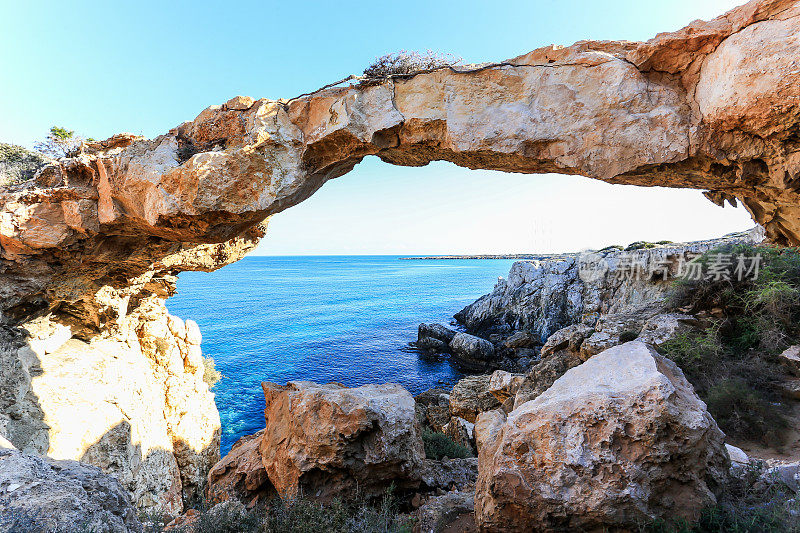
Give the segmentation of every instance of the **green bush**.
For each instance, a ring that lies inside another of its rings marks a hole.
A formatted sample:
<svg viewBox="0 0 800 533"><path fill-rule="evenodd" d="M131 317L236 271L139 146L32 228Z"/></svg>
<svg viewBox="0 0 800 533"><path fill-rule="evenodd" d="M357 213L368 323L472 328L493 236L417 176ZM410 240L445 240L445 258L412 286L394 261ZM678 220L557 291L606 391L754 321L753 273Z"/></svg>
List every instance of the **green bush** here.
<svg viewBox="0 0 800 533"><path fill-rule="evenodd" d="M725 494L715 507L703 510L697 523L692 524L683 519L674 520L660 519L641 525L638 529L642 533L800 533L800 522L797 518L800 508L800 503L792 490L781 482L774 480L765 483L761 477L763 465L751 465L742 477L732 478Z"/></svg>
<svg viewBox="0 0 800 533"><path fill-rule="evenodd" d="M656 248L658 245L655 243L643 241L637 241L628 245L625 249L625 251L633 251L637 250L646 249Z"/></svg>
<svg viewBox="0 0 800 533"><path fill-rule="evenodd" d="M440 460L444 457L453 458L465 458L473 456L472 449L457 443L453 439L442 433L433 431L427 428L422 431L422 437L425 453L428 459Z"/></svg>
<svg viewBox="0 0 800 533"><path fill-rule="evenodd" d="M211 357L203 357L204 372L203 375L203 381L208 385L209 389L213 388L222 378L222 374L215 367L215 360Z"/></svg>
<svg viewBox="0 0 800 533"><path fill-rule="evenodd" d="M265 509L248 510L238 502L232 501L225 502L201 513L193 524L173 530L179 533L316 533L320 531L335 533L410 533L413 523L399 512L397 501L391 488L376 502L357 497L349 501L338 499L325 503L302 497L289 500L274 499Z"/></svg>
<svg viewBox="0 0 800 533"><path fill-rule="evenodd" d="M723 316L710 322L704 331L683 333L661 346L660 350L679 365L708 406L709 410L724 431L729 435L769 445L780 444L787 429L780 397L775 384L784 378L784 372L777 360L777 354L790 344L800 342L800 254L796 249L738 244L711 250L694 261L704 264L712 261L717 253L752 257L759 253L763 259L758 277L739 280L677 279L669 301L674 307L695 313L715 309L721 310Z"/></svg>
<svg viewBox="0 0 800 533"><path fill-rule="evenodd" d="M767 445L780 445L788 427L788 422L778 407L768 400L764 394L752 388L742 378L729 378L721 381L711 386L706 397L706 401L709 411L723 430L730 435L752 441L759 441Z"/></svg>
<svg viewBox="0 0 800 533"><path fill-rule="evenodd" d="M16 145L0 143L0 187L12 184L19 183L32 179L37 171L49 162L49 158Z"/></svg>

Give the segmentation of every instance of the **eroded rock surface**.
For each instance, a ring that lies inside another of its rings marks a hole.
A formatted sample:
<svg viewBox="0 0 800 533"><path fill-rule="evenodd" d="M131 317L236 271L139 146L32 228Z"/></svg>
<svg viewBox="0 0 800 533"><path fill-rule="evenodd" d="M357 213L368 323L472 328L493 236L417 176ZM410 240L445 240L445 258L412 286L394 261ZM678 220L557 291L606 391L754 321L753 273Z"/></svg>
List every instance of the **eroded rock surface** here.
<svg viewBox="0 0 800 533"><path fill-rule="evenodd" d="M300 492L309 497L325 500L359 491L366 496L381 495L392 482L398 489L416 487L420 480L420 471L425 457L419 426L415 417L414 398L397 384L373 385L351 388L335 384L320 385L309 382L291 382L285 386L262 383L266 400L265 418L266 426L261 439L260 449L263 465L270 480L282 497L293 497Z"/></svg>
<svg viewBox="0 0 800 533"><path fill-rule="evenodd" d="M101 472L98 468L74 461L58 461L8 448L0 448L0 530L12 532L65 531L91 531L101 533L138 533L142 531L142 526L137 518L137 511L125 490L115 477Z"/></svg>
<svg viewBox="0 0 800 533"><path fill-rule="evenodd" d="M203 379L204 370L196 324L168 315L161 299L149 298L117 324L113 334L95 336L90 341L73 336L70 327L54 322L49 315L26 323L26 334L8 338L11 334L5 330L6 343L0 343L0 431L17 449L58 459L81 460L117 477L130 495L135 505L144 511L176 516L188 505L199 503L208 469L219 460L220 421L213 397Z"/></svg>
<svg viewBox="0 0 800 533"><path fill-rule="evenodd" d="M695 519L702 508L715 504L717 491L728 470L728 456L723 443L723 434L678 367L643 343L634 341L607 350L569 371L535 399L518 406L507 416L499 410L481 414L476 424L479 453L479 475L476 493L476 519L482 528L493 531L549 531L630 528L658 517Z"/></svg>
<svg viewBox="0 0 800 533"><path fill-rule="evenodd" d="M700 188L715 202L741 200L775 242L800 244L800 209L794 183L799 170L797 129L800 122L800 72L793 63L800 53L800 7L793 0L755 0L712 21L691 23L690 27L643 42L583 41L567 47L548 46L497 64L448 68L331 88L289 100L237 98L206 109L195 118L152 140L123 134L84 146L83 153L41 170L35 181L11 187L0 195L0 238L5 283L2 309L6 321L25 317L33 305L93 316L93 296L106 285L123 290L144 273L215 268L238 257L238 250L260 235L242 232L313 194L325 181L343 175L369 154L394 164L416 166L443 159L465 167L529 173L553 172L584 175L614 183Z"/></svg>

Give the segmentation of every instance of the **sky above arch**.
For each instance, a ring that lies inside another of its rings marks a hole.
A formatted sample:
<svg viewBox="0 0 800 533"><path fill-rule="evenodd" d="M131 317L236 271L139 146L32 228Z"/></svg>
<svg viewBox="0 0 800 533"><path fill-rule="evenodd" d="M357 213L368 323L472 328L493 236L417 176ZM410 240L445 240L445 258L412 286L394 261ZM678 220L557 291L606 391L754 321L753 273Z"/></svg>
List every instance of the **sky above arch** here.
<svg viewBox="0 0 800 533"><path fill-rule="evenodd" d="M99 139L124 131L152 137L196 116L202 109L239 94L274 98L295 96L362 70L377 56L402 49L447 51L472 62L503 60L552 43L568 45L579 39L648 39L658 32L675 30L695 19L711 19L742 2L722 0L645 2L630 0L552 0L497 2L476 1L336 2L79 2L0 2L0 141L30 146L55 123ZM563 251L644 240L707 238L753 226L744 209L718 208L694 191L614 186L574 176L518 175L460 169L444 162L413 169L388 166L370 157L349 174L328 183L309 200L275 216L258 254L353 254L510 253Z"/></svg>

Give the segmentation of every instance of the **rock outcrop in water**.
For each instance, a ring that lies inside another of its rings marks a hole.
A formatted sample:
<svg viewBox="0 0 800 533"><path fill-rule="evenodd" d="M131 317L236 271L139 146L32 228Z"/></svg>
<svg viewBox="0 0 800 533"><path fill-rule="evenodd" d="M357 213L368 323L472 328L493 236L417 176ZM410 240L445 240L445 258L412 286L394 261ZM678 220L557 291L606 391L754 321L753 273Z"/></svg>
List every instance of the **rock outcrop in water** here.
<svg viewBox="0 0 800 533"><path fill-rule="evenodd" d="M33 180L8 186L0 194L0 325L0 348L4 375L0 380L0 432L16 445L46 454L55 443L74 459L86 459L118 474L142 507L176 509L196 498L204 473L214 461L219 418L210 395L197 379L197 346L174 332L161 300L174 293L175 274L187 270L210 271L240 259L264 235L264 219L306 199L328 180L345 174L369 154L393 164L416 166L443 159L461 166L515 172L580 174L612 183L698 188L716 203L741 200L775 243L800 244L800 204L797 190L800 144L800 71L795 63L800 52L800 5L791 0L755 0L711 22L699 22L643 43L583 41L564 48L549 46L497 64L452 68L359 82L354 86L330 88L289 100L234 98L152 140L124 134L86 145L80 153L47 166ZM118 372L127 389L64 397L54 391L75 391L84 377L104 383L105 372ZM78 400L104 424L85 430L64 408ZM154 501L140 500L157 482ZM156 407L153 415L136 407L145 402ZM55 334L40 332L41 319Z"/></svg>

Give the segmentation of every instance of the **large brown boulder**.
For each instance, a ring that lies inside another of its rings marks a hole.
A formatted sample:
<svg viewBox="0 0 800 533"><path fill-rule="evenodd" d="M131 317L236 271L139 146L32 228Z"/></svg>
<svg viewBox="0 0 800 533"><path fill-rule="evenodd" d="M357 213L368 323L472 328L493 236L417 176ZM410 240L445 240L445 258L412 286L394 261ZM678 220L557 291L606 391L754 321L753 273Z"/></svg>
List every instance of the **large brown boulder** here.
<svg viewBox="0 0 800 533"><path fill-rule="evenodd" d="M662 516L695 519L702 508L714 504L717 484L727 470L728 460L723 443L724 436L678 367L643 343L634 341L608 349L568 372L535 399L520 405L507 416L498 410L480 416L476 427L479 450L479 476L476 491L476 520L485 531L571 531L635 527L638 522Z"/></svg>
<svg viewBox="0 0 800 533"><path fill-rule="evenodd" d="M254 434L240 438L225 457L211 468L208 475L207 492L207 501L212 504L221 503L232 499L240 501L250 508L260 504L265 504L277 496L277 492L270 481L262 462L260 447L264 429Z"/></svg>
<svg viewBox="0 0 800 533"><path fill-rule="evenodd" d="M310 382L291 382L284 386L262 382L266 403L265 416L266 426L261 440L260 451L263 465L273 485L283 497L291 497L301 491L304 495L324 500L336 496L360 493L367 496L381 494L392 482L397 488L415 487L419 485L421 467L425 457L419 425L415 417L414 398L398 384L366 385L352 389L336 384L321 385Z"/></svg>

